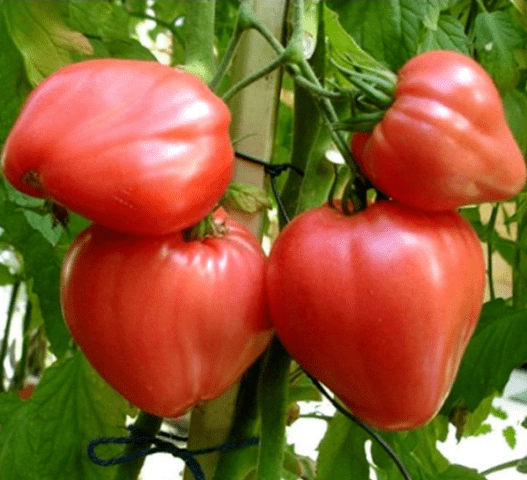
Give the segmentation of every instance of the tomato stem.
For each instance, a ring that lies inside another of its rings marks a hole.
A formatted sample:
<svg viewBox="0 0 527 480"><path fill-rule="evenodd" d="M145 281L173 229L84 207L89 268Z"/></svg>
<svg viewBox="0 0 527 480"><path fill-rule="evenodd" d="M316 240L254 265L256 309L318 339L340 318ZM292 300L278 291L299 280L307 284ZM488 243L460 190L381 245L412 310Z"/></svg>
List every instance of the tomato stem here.
<svg viewBox="0 0 527 480"><path fill-rule="evenodd" d="M213 214L211 211L207 216L194 226L187 229L183 231L183 236L186 242L199 241L207 237L218 237L223 235L226 231L226 227L221 223L214 222Z"/></svg>

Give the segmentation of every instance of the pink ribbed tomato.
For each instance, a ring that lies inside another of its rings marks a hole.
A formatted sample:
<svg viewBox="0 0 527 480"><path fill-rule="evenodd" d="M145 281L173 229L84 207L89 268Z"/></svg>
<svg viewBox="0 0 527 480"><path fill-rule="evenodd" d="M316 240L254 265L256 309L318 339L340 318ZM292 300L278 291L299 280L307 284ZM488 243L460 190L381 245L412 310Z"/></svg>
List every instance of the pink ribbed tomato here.
<svg viewBox="0 0 527 480"><path fill-rule="evenodd" d="M325 384L364 422L386 430L412 429L425 424L437 413L450 390L466 346L475 328L481 308L485 283L485 267L481 246L471 226L456 212L418 212L390 202L379 202L365 210L350 216L326 206L303 213L292 220L277 237L269 258L266 284L270 316L279 337L292 356L309 372Z"/></svg>
<svg viewBox="0 0 527 480"><path fill-rule="evenodd" d="M371 134L356 134L352 142L352 149L359 164L374 185L394 200L414 208L437 211L451 209L468 204L506 200L519 192L525 183L526 171L524 158L507 124L500 96L491 78L481 66L469 57L452 51L434 51L421 54L408 61L399 72L393 103Z"/></svg>
<svg viewBox="0 0 527 480"><path fill-rule="evenodd" d="M29 195L48 198L108 228L128 233L151 235L164 234L190 227L206 216L223 194L232 176L234 159L228 129L231 117L227 107L198 77L154 62L133 60L101 59L76 63L59 70L44 81L32 92L7 140L2 158L3 174L14 187Z"/></svg>
<svg viewBox="0 0 527 480"><path fill-rule="evenodd" d="M241 225L221 211L215 214L215 222L225 222L226 232L199 240L185 241L181 233L155 237L133 237L111 231L99 226L92 226L75 239L65 259L62 273L61 298L65 320L75 340L92 365L107 382L132 403L149 413L164 417L177 417L190 407L218 396L231 386L263 351L270 341L273 331L267 316L264 287L265 257L256 238Z"/></svg>

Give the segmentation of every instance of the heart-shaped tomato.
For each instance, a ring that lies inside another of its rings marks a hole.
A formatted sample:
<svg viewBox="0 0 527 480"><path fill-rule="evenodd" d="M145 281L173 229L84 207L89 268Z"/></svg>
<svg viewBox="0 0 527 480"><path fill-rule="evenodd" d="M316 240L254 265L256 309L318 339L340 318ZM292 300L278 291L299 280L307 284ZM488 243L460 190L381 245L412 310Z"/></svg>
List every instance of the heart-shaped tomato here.
<svg viewBox="0 0 527 480"><path fill-rule="evenodd" d="M92 365L106 381L133 404L152 414L164 417L176 417L192 406L218 396L231 386L263 351L270 341L273 331L266 312L264 287L265 257L257 239L240 224L219 211L215 216L216 222L224 221L226 232L199 240L185 241L181 233L158 237L133 237L111 231L99 226L92 226L75 239L65 259L62 275L61 298L65 320L75 340Z"/></svg>
<svg viewBox="0 0 527 480"><path fill-rule="evenodd" d="M134 234L151 235L166 234L192 226L206 216L222 196L232 177L234 158L228 130L231 118L228 106L198 78L186 72L151 61L112 59L98 59L76 63L60 69L40 84L31 94L7 139L2 155L2 173L15 188L28 195L51 199L68 209L110 229Z"/></svg>
<svg viewBox="0 0 527 480"><path fill-rule="evenodd" d="M480 243L470 225L456 212L435 213L414 211L390 202L380 202L350 217L326 205L297 216L279 235L270 254L266 281L270 314L278 335L292 356L309 372L329 387L364 422L386 430L410 429L423 425L436 414L450 390L466 346L476 325L482 304L485 283L485 266Z"/></svg>

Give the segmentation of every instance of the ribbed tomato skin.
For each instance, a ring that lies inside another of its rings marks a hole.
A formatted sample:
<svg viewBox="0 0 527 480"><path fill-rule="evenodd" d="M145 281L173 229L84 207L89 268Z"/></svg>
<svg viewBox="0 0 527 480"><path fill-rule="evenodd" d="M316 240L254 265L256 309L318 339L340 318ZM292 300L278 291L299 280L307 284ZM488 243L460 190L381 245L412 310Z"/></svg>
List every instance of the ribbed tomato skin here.
<svg viewBox="0 0 527 480"><path fill-rule="evenodd" d="M134 60L100 59L76 63L59 70L42 82L30 95L6 142L2 157L2 173L14 187L29 195L49 198L69 209L113 230L136 234L157 235L185 229L203 219L219 200L232 178L234 157L228 130L231 118L228 108L201 80L191 74L154 62Z"/></svg>
<svg viewBox="0 0 527 480"><path fill-rule="evenodd" d="M380 202L350 217L328 206L308 211L294 218L277 237L270 254L266 278L266 285L270 316L281 341L298 363L332 390L358 418L370 425L387 430L411 429L423 425L434 417L451 389L464 351L479 318L485 286L485 266L481 246L471 226L456 212L418 212L390 202Z"/></svg>
<svg viewBox="0 0 527 480"><path fill-rule="evenodd" d="M268 345L274 332L268 318L264 291L265 257L256 238L241 225L220 211L216 213L216 222L225 221L228 232L219 237L210 237L197 241L185 241L180 233L157 237L133 237L111 231L99 226L91 226L75 239L64 261L61 282L61 301L65 320L74 339L93 366L110 385L133 404L149 413L163 417L177 417L190 407L218 396L233 385Z"/></svg>

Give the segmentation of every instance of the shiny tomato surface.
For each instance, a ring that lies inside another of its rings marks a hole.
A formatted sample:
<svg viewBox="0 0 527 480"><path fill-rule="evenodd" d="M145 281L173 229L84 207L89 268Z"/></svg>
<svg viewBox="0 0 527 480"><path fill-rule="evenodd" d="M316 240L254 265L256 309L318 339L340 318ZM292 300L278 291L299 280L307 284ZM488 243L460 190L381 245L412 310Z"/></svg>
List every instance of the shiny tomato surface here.
<svg viewBox="0 0 527 480"><path fill-rule="evenodd" d="M132 403L149 413L164 417L177 417L192 406L216 397L233 385L270 342L273 330L267 315L264 290L265 258L257 239L241 225L221 211L216 213L216 222L225 221L227 232L220 236L186 242L180 233L157 237L133 237L111 231L99 226L92 226L76 238L64 261L61 283L61 299L65 320L75 340L92 365L111 386Z"/></svg>
<svg viewBox="0 0 527 480"><path fill-rule="evenodd" d="M158 235L180 230L199 222L212 209L224 192L232 176L234 159L228 131L231 117L227 107L198 77L154 62L133 60L101 59L76 63L59 70L44 81L32 92L8 138L2 156L3 174L14 187L31 196L49 198L103 226L126 233Z"/></svg>
<svg viewBox="0 0 527 480"><path fill-rule="evenodd" d="M450 51L433 51L418 55L405 64L399 73L393 103L371 134L356 134L351 147L358 162L373 184L394 200L414 208L437 211L456 208L463 205L508 199L518 193L525 183L526 171L524 158L507 124L500 96L491 78L479 64L469 57Z"/></svg>
<svg viewBox="0 0 527 480"><path fill-rule="evenodd" d="M292 220L278 236L270 254L266 282L270 315L280 339L298 363L332 390L358 418L371 425L388 430L412 429L425 424L437 413L450 390L466 346L476 325L482 304L485 282L485 267L481 246L471 226L456 212L418 212L390 202L380 202L350 217L326 206L303 213Z"/></svg>

